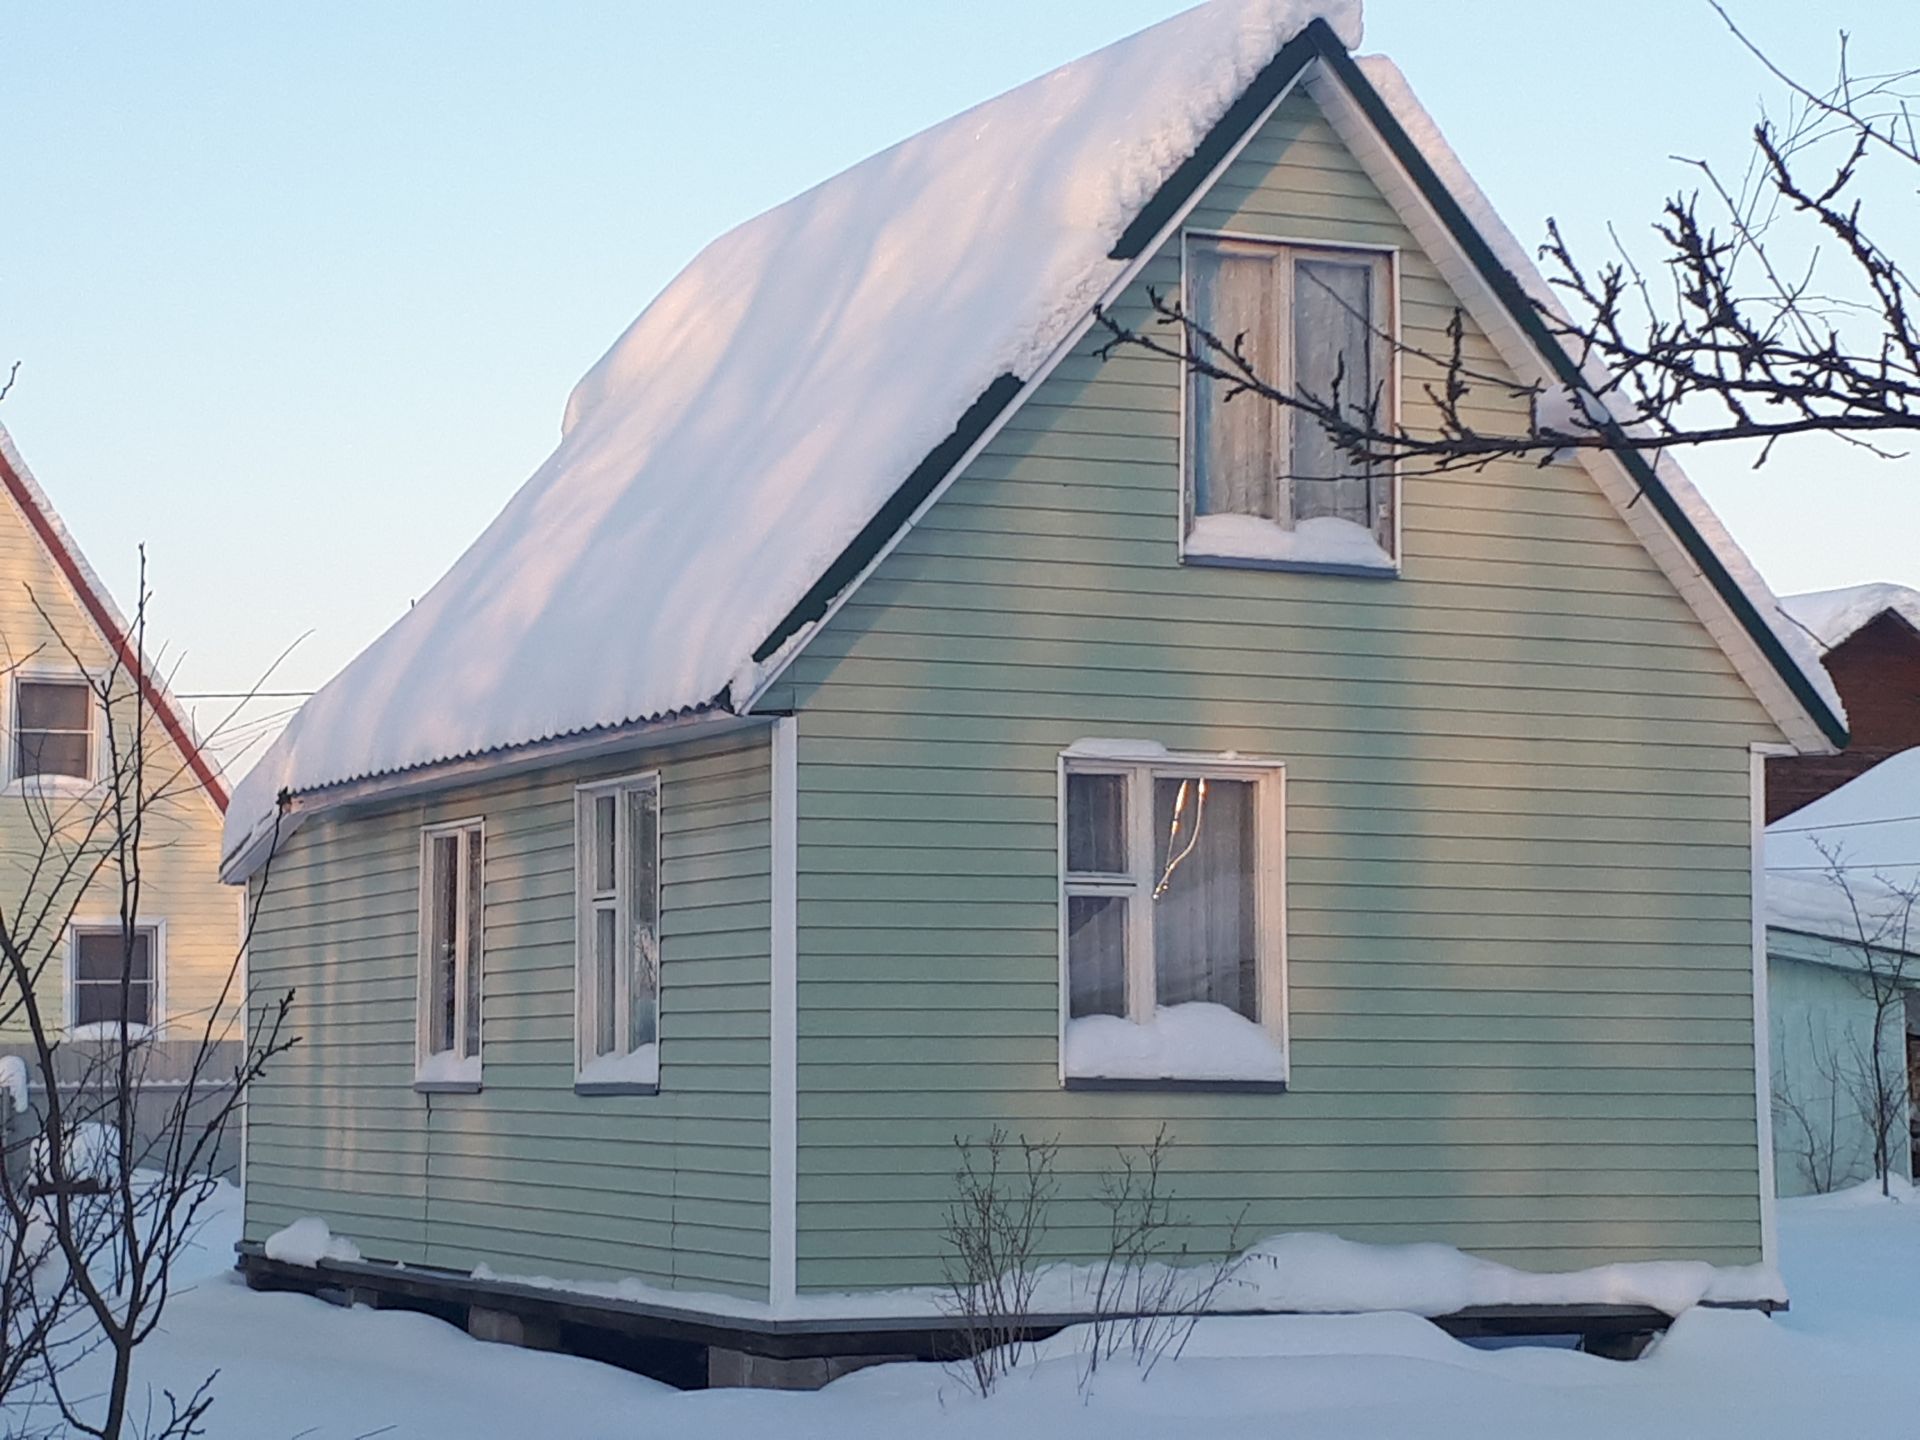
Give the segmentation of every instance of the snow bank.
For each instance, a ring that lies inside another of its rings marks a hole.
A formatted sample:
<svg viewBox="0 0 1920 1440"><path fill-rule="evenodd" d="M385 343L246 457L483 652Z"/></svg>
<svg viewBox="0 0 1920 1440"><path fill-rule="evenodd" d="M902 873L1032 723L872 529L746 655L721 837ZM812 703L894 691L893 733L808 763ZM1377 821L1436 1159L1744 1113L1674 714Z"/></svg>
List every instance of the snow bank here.
<svg viewBox="0 0 1920 1440"><path fill-rule="evenodd" d="M1192 1003L1158 1009L1153 1020L1143 1026L1118 1017L1099 1015L1070 1020L1066 1030L1065 1064L1068 1075L1082 1078L1283 1081L1288 1077L1284 1052L1264 1028L1223 1005Z"/></svg>
<svg viewBox="0 0 1920 1440"><path fill-rule="evenodd" d="M1310 518L1290 529L1260 516L1218 514L1196 517L1189 533L1186 551L1191 555L1272 562L1278 564L1322 565L1391 571L1397 568L1395 560L1381 549L1370 530L1344 518L1328 516Z"/></svg>
<svg viewBox="0 0 1920 1440"><path fill-rule="evenodd" d="M1830 794L1774 824L1766 833L1767 905L1769 924L1853 943L1860 941L1862 926L1873 942L1897 944L1911 921L1910 945L1920 946L1920 910L1909 916L1906 895L1920 885L1920 748L1891 757ZM1823 845L1845 866L1846 888L1834 882Z"/></svg>
<svg viewBox="0 0 1920 1440"><path fill-rule="evenodd" d="M1513 235L1412 91L1398 67L1385 56L1367 56L1356 63L1503 266L1517 279L1527 295L1553 315L1565 316L1564 308L1534 262L1531 251ZM1655 473L1794 664L1835 716L1844 718L1844 706L1808 634L1788 616L1756 568L1672 456L1663 452L1654 463ZM1597 394L1587 398L1620 413L1625 401L1615 394ZM1596 393L1605 391L1605 374L1594 365L1587 376ZM1548 400L1572 405L1563 391Z"/></svg>
<svg viewBox="0 0 1920 1440"><path fill-rule="evenodd" d="M1701 1262L1639 1262L1560 1273L1525 1272L1436 1243L1381 1247L1318 1233L1288 1233L1267 1238L1244 1253L1227 1283L1212 1295L1208 1309L1223 1315L1400 1313L1429 1318L1486 1305L1643 1305L1677 1316L1704 1302L1747 1304L1785 1299L1785 1283L1772 1267L1717 1267ZM805 1295L778 1309L740 1297L667 1289L635 1278L595 1281L500 1273L482 1264L471 1271L474 1280L734 1317L828 1320L936 1317L951 1313L950 1293L938 1287ZM1034 1275L1034 1313L1068 1315L1093 1313L1102 1273L1099 1266L1057 1264ZM1192 1305L1212 1276L1208 1266L1178 1270L1166 1290L1175 1305ZM1145 1289L1159 1294L1154 1278L1169 1274L1157 1266Z"/></svg>
<svg viewBox="0 0 1920 1440"><path fill-rule="evenodd" d="M14 1114L24 1114L29 1109L29 1076L25 1061L16 1055L0 1056L0 1094L4 1094Z"/></svg>
<svg viewBox="0 0 1920 1440"><path fill-rule="evenodd" d="M1920 592L1901 585L1882 582L1782 598L1779 604L1790 620L1807 632L1824 652L1833 649L1871 621L1890 611L1920 630Z"/></svg>
<svg viewBox="0 0 1920 1440"><path fill-rule="evenodd" d="M304 1217L269 1237L263 1246L267 1258L283 1263L312 1268L323 1262L356 1263L362 1258L358 1247L347 1239L333 1235L325 1221L316 1217Z"/></svg>
<svg viewBox="0 0 1920 1440"><path fill-rule="evenodd" d="M572 393L560 446L438 585L310 701L236 790L224 850L231 856L269 823L277 794L683 711L713 702L821 573L1000 375L1031 376L1123 270L1108 254L1127 225L1289 38L1320 16L1351 46L1360 40L1359 0L1213 0L949 120L872 158L713 242L650 306Z"/></svg>

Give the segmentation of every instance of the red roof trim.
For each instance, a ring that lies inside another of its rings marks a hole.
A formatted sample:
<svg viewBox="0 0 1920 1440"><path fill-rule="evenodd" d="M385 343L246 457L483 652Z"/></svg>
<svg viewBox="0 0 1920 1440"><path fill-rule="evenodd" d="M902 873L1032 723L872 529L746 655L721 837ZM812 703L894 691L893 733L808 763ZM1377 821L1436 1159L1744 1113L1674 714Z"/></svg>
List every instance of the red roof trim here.
<svg viewBox="0 0 1920 1440"><path fill-rule="evenodd" d="M169 695L154 681L110 605L101 596L60 533L4 452L0 452L0 479L75 592L94 623L119 658L136 677L143 695L219 811L225 814L229 796Z"/></svg>

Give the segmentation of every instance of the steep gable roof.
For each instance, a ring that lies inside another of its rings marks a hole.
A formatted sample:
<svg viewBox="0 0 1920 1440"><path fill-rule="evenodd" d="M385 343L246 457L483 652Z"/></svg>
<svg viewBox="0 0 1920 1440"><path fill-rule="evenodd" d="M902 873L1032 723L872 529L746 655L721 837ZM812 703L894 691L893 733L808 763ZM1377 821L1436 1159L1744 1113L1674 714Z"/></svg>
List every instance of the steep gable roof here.
<svg viewBox="0 0 1920 1440"><path fill-rule="evenodd" d="M676 716L748 708L758 691L1089 324L1094 307L1124 285L1272 105L1318 61L1339 66L1348 90L1373 91L1345 54L1358 40L1358 0L1214 0L907 140L716 241L659 297L573 392L561 446L435 589L309 703L241 786L227 831L229 866L269 827L277 797ZM1771 597L1701 506L1671 501L1676 486L1651 480L1677 581L1725 644L1763 652L1742 671L1803 745L1845 730L1805 638L1775 632ZM1507 274L1491 286L1503 304L1521 292ZM1405 131L1385 107L1370 122Z"/></svg>
<svg viewBox="0 0 1920 1440"><path fill-rule="evenodd" d="M227 792L218 773L206 757L192 725L151 663L152 657L139 655L130 627L23 460L4 426L0 426L0 483L54 563L108 649L137 680L147 704L215 807L224 813L228 804Z"/></svg>

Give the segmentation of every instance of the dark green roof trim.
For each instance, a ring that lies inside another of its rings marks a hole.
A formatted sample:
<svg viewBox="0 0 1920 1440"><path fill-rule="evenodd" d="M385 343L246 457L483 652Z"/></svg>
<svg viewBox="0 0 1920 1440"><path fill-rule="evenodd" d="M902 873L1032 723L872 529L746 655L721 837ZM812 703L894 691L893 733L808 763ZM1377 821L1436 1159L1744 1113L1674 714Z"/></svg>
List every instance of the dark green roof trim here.
<svg viewBox="0 0 1920 1440"><path fill-rule="evenodd" d="M1108 257L1123 261L1135 260L1187 203L1194 193L1267 109L1327 44L1344 53L1336 36L1324 20L1316 18L1281 49L1198 145L1194 153L1173 172L1125 230Z"/></svg>
<svg viewBox="0 0 1920 1440"><path fill-rule="evenodd" d="M1282 48L1124 231L1109 258L1133 261L1183 208L1239 139L1315 58L1324 61L1352 97L1498 299L1564 384L1577 388L1581 380L1576 366L1550 331L1518 279L1501 262L1325 21L1317 18ZM1026 383L1011 373L1000 376L966 411L950 436L936 446L754 653L756 663L764 663L805 626L824 617L834 600L882 551L977 440L1021 395ZM1842 749L1849 739L1847 724L1827 704L1645 458L1621 438L1614 450L1642 493L1828 739Z"/></svg>
<svg viewBox="0 0 1920 1440"><path fill-rule="evenodd" d="M1576 391L1584 384L1577 366L1551 331L1517 277L1504 266L1369 81L1325 25L1316 21L1304 34L1317 37L1320 56L1358 104L1368 120L1510 315L1552 368L1561 383ZM1849 740L1848 726L1825 701L1661 479L1645 455L1628 444L1616 427L1610 427L1619 441L1613 448L1640 490L1824 734L1839 748Z"/></svg>
<svg viewBox="0 0 1920 1440"><path fill-rule="evenodd" d="M908 522L916 510L1022 391L1024 382L1009 372L998 377L961 417L953 432L930 452L754 653L756 663L765 662L804 626L824 617L835 598L854 580Z"/></svg>

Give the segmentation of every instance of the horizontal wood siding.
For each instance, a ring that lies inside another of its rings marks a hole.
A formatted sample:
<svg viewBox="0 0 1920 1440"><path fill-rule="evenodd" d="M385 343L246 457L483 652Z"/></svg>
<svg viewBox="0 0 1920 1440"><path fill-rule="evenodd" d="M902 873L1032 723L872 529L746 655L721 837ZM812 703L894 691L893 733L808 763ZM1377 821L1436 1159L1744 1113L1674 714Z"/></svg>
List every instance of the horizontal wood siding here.
<svg viewBox="0 0 1920 1440"><path fill-rule="evenodd" d="M374 1258L468 1269L483 1262L502 1274L639 1278L675 1288L765 1295L768 1227L769 745L758 732L510 778L402 806L315 822L295 834L270 874L250 958L256 1008L291 988L298 1045L254 1095L250 1120L246 1234L256 1241L304 1214L320 1215ZM653 770L662 774L662 1070L659 1096L577 1096L573 1088L574 943L573 786L590 779ZM423 824L485 816L484 1090L478 1095L421 1095L413 1091L419 832Z"/></svg>
<svg viewBox="0 0 1920 1440"><path fill-rule="evenodd" d="M218 881L222 818L156 714L139 696L132 676L116 658L66 578L10 496L0 499L0 781L12 774L15 745L14 677L112 679L110 718L95 728L96 773L106 775L119 755L126 797L134 794L130 760L138 743L143 769L138 788L146 798L139 852L138 923L164 925L164 975L158 1007L181 1050L191 1052L205 1036L230 1039L239 1017L238 975L241 911L237 895ZM122 902L121 870L110 856L112 787L35 789L15 782L0 785L0 904L12 918L11 935L42 966L38 994L45 1022L56 1030L65 1024L69 921L118 925ZM23 1013L10 1008L0 1025L0 1047L23 1048L32 1034Z"/></svg>
<svg viewBox="0 0 1920 1440"><path fill-rule="evenodd" d="M1582 470L1507 465L1406 483L1404 579L1359 579L1179 565L1179 368L1135 352L1100 359L1097 334L1080 347L805 652L772 702L799 710L799 1284L808 1290L937 1282L954 1141L995 1128L1064 1141L1065 1184L1049 1241L1062 1254L1095 1250L1106 1230L1092 1177L1165 1124L1175 1138L1178 1200L1211 1238L1244 1209L1248 1230L1326 1229L1369 1241L1443 1240L1535 1268L1680 1255L1736 1264L1756 1259L1760 1237L1752 1024L1747 745L1780 737L1712 641ZM1057 1084L1056 756L1087 736L1283 758L1288 768L1294 1085L1290 1095L1066 1093ZM1307 100L1291 99L1192 220L1196 228L1400 246L1407 338L1443 354L1455 298ZM1147 287L1177 291L1176 248L1154 259L1123 309L1144 321ZM1489 424L1522 422L1522 406L1491 388L1474 399ZM1404 381L1414 425L1435 367L1409 358ZM1492 346L1471 332L1468 363L1498 372Z"/></svg>

